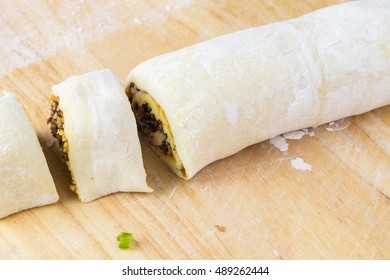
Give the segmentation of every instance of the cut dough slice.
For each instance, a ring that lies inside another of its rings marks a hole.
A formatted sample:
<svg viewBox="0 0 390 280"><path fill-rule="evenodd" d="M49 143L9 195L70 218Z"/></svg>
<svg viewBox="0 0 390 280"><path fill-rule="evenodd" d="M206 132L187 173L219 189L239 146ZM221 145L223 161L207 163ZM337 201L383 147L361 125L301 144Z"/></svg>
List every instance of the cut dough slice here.
<svg viewBox="0 0 390 280"><path fill-rule="evenodd" d="M141 131L148 135L152 147L178 176L188 179L210 163L233 154L248 146L286 132L314 126L361 113L390 104L390 0L362 0L331 6L292 20L246 30L230 34L151 59L135 67L128 76L126 92L130 98Z"/></svg>
<svg viewBox="0 0 390 280"><path fill-rule="evenodd" d="M59 198L50 172L37 137L30 121L22 106L14 95L4 91L4 96L0 96L0 218L5 217L11 214L27 209L48 204L55 203Z"/></svg>
<svg viewBox="0 0 390 280"><path fill-rule="evenodd" d="M75 191L83 202L88 202L108 194L118 192L152 192L146 182L146 175L143 164L141 150L135 120L126 96L116 76L109 70L101 70L72 77L52 88L51 109L51 114L48 121L52 133L59 141L65 160L72 175L73 183L71 189Z"/></svg>

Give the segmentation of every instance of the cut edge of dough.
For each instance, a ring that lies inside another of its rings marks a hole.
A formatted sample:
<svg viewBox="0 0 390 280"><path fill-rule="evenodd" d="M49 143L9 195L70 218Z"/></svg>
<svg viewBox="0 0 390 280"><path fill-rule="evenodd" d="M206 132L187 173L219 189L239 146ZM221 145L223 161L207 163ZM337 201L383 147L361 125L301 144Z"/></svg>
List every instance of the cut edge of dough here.
<svg viewBox="0 0 390 280"><path fill-rule="evenodd" d="M77 197L81 200L75 181L70 162L68 157L70 148L69 143L66 137L65 126L61 128L57 126L57 132L55 136L51 130L52 136L57 139L59 143L62 155L69 171L71 178L72 181L69 187L72 191L76 193ZM61 114L63 114L63 111L61 109L59 96L58 96L52 92L51 93L50 100L50 104L51 108L49 111L53 111L53 102L57 102L57 105L55 109L55 113L61 112ZM51 115L47 121L50 126L51 122L52 121L56 121L54 118L53 120ZM65 124L65 120L64 116L62 115L61 120L62 118L62 123ZM62 138L61 139L61 142L59 141L58 137ZM62 147L61 148L61 143L65 143Z"/></svg>
<svg viewBox="0 0 390 280"><path fill-rule="evenodd" d="M130 83L126 88L126 93L131 103L131 107L134 113L138 129L142 133L149 139L148 144L155 154L180 178L188 180L189 178L183 163L177 151L173 135L170 128L169 123L163 110L153 97L149 93L138 88L134 83ZM150 111L157 121L161 123L162 129L162 133L166 137L163 141L169 145L169 152L165 152L162 150L160 141L162 137L157 137L156 133L149 135L142 131L141 127L139 113L136 111L145 104L150 108Z"/></svg>

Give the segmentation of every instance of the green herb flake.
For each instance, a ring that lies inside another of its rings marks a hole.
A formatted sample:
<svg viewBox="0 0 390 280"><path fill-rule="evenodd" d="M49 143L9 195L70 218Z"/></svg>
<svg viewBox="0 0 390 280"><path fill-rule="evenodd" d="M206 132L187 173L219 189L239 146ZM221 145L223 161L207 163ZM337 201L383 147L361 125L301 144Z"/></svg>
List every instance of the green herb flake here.
<svg viewBox="0 0 390 280"><path fill-rule="evenodd" d="M117 236L118 246L118 247L122 249L126 249L130 248L131 242L133 237L132 233L124 232L120 232L122 233Z"/></svg>

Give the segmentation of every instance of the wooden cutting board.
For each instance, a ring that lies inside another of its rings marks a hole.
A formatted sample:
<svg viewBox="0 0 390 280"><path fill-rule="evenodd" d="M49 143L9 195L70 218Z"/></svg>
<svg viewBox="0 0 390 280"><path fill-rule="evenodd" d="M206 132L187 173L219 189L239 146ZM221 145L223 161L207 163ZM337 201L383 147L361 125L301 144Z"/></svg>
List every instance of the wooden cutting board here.
<svg viewBox="0 0 390 280"><path fill-rule="evenodd" d="M34 1L1 1L0 87L14 92L24 105L36 129L60 196L59 203L22 212L0 220L0 259L329 259L390 259L390 200L385 194L390 195L390 107L385 107L350 119L348 128L337 131L328 131L326 126L317 127L314 131L315 137L304 136L301 140L287 140L289 147L288 152L281 152L267 141L247 148L237 154L208 166L189 181L180 180L166 168L147 146L143 145L144 160L150 186L155 190L152 194L114 194L90 203L81 203L69 189L70 176L45 123L51 86L70 76L102 68L111 68L123 81L134 66L151 57L234 31L296 17L319 8L345 1L341 0L298 0L217 1L199 0L103 1L60 1L38 0ZM135 242L130 250L117 249L116 235L122 231L133 232ZM291 160L300 157L313 167L311 171L297 170L291 164Z"/></svg>

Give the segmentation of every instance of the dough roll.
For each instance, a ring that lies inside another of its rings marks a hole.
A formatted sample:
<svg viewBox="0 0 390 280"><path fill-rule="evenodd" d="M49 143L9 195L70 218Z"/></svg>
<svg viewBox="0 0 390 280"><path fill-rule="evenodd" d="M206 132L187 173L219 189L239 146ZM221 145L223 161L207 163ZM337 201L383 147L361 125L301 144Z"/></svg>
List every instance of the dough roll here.
<svg viewBox="0 0 390 280"><path fill-rule="evenodd" d="M13 94L5 92L4 96L0 96L0 219L9 215L23 210L56 202L59 198L45 158L33 127L27 115L22 106Z"/></svg>
<svg viewBox="0 0 390 280"><path fill-rule="evenodd" d="M146 175L143 164L141 150L135 120L128 101L119 81L110 70L100 70L70 78L52 88L50 116L48 121L53 136L58 139L63 156L72 176L72 181L71 189L76 192L82 201L88 202L108 194L116 192L152 192L146 182Z"/></svg>
<svg viewBox="0 0 390 280"><path fill-rule="evenodd" d="M126 89L140 130L148 136L151 147L179 177L189 179L209 163L233 154L248 146L289 131L315 126L346 117L363 113L390 104L390 0L360 0L328 7L295 19L237 32L153 58L135 67L128 76Z"/></svg>

